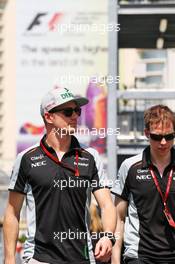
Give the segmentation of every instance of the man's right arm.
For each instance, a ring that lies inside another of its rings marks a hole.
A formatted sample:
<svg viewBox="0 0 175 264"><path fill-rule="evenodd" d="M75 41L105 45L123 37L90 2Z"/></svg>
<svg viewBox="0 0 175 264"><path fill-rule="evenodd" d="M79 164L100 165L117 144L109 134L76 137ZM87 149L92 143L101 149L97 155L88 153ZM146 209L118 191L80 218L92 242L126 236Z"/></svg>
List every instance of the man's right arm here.
<svg viewBox="0 0 175 264"><path fill-rule="evenodd" d="M14 192L9 192L9 198L7 206L4 217L3 227L4 243L4 244L5 264L15 264L15 257L17 238L18 240L19 227L20 213L24 198L24 195L20 193Z"/></svg>
<svg viewBox="0 0 175 264"><path fill-rule="evenodd" d="M115 202L117 217L117 224L115 233L116 235L116 242L113 248L112 255L112 264L120 264L121 257L121 253L123 241L124 227L125 220L128 204L128 202L118 197L115 198Z"/></svg>

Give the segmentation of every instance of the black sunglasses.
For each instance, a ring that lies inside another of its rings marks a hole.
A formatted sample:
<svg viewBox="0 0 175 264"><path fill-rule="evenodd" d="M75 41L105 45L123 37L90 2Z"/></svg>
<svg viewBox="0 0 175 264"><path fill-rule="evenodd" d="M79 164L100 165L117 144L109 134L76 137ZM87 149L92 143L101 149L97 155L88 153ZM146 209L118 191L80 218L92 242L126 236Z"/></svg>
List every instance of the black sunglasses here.
<svg viewBox="0 0 175 264"><path fill-rule="evenodd" d="M166 141L170 141L174 139L175 135L175 133L167 134L163 135L159 134L150 133L150 138L155 141L160 141L164 138Z"/></svg>
<svg viewBox="0 0 175 264"><path fill-rule="evenodd" d="M74 112L79 116L81 115L81 108L77 106L78 107L73 108L69 107L61 109L54 108L48 112L51 113L61 112L65 115L63 116L70 117L72 116Z"/></svg>

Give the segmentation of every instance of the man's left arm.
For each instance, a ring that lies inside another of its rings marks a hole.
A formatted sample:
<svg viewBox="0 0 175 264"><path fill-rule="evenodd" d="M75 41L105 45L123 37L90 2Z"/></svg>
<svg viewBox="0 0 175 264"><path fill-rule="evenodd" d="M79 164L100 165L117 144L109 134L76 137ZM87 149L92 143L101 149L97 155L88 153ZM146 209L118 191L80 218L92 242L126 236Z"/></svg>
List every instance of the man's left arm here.
<svg viewBox="0 0 175 264"><path fill-rule="evenodd" d="M113 236L116 226L116 211L111 197L110 190L107 188L101 188L93 192L96 199L101 210L101 216L103 229L104 235L106 231L106 235L99 240L96 245L95 252L95 257L97 260L104 261L104 262L109 260L111 256L113 243L112 244Z"/></svg>

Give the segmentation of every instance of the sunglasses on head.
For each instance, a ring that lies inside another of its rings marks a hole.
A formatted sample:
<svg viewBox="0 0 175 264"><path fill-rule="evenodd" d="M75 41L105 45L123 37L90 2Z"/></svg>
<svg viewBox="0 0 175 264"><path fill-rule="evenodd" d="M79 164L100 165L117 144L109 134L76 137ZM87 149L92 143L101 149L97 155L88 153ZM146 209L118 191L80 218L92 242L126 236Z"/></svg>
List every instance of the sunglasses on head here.
<svg viewBox="0 0 175 264"><path fill-rule="evenodd" d="M65 115L63 116L70 117L72 116L74 112L79 116L81 115L81 108L77 106L77 107L74 108L70 107L65 108L61 109L56 109L56 108L49 111L51 113L61 112Z"/></svg>
<svg viewBox="0 0 175 264"><path fill-rule="evenodd" d="M159 134L150 133L150 138L155 141L160 141L164 138L166 141L170 141L174 139L175 135L175 133L172 133L163 135Z"/></svg>

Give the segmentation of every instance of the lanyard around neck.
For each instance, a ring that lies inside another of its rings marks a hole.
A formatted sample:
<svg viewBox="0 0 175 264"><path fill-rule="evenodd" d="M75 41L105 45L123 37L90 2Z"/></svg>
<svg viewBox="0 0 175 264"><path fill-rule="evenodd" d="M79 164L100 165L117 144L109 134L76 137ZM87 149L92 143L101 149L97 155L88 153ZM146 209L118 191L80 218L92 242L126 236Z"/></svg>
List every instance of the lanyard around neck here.
<svg viewBox="0 0 175 264"><path fill-rule="evenodd" d="M173 174L173 170L172 168L168 176L168 181L165 194L164 196L163 194L160 187L156 176L151 166L150 168L150 172L155 184L157 189L160 194L164 205L164 209L163 211L166 218L168 222L171 227L175 228L175 221L174 221L172 216L170 212L166 202L167 202L168 196L169 194L172 181Z"/></svg>
<svg viewBox="0 0 175 264"><path fill-rule="evenodd" d="M159 184L156 176L151 166L150 168L150 172L155 184L158 191L161 196L164 206L166 206L166 204L170 190L172 179L173 174L173 170L172 168L168 176L168 181L165 194L164 196L163 194Z"/></svg>
<svg viewBox="0 0 175 264"><path fill-rule="evenodd" d="M78 155L78 150L76 150L76 154L75 157L76 163L75 168L70 167L68 164L62 162L56 157L49 152L41 141L40 144L40 145L42 149L49 158L53 160L53 161L61 166L70 170L75 173L75 176L79 176L78 163L79 156Z"/></svg>

